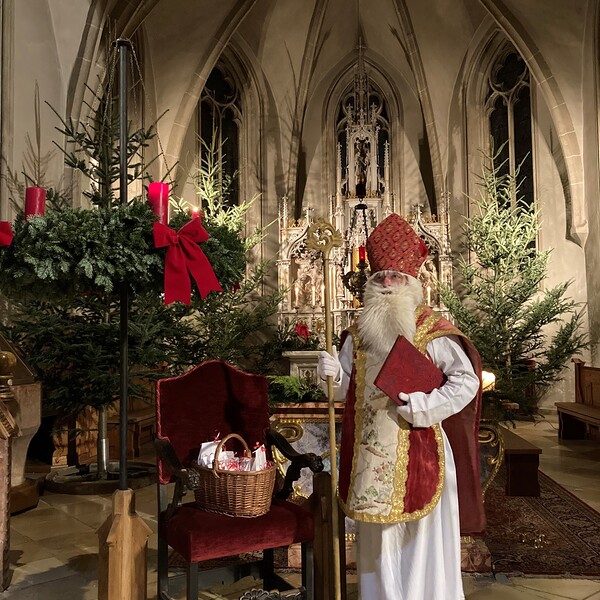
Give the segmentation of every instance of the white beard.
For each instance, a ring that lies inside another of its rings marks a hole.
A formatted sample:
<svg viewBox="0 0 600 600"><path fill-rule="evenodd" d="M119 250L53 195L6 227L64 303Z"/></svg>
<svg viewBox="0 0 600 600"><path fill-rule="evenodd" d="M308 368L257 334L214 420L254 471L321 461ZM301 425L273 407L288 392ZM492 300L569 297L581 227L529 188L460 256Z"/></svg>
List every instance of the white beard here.
<svg viewBox="0 0 600 600"><path fill-rule="evenodd" d="M423 300L423 294L420 282L411 276L409 285L395 285L385 289L368 280L365 287L363 312L359 316L357 322L360 337L365 349L376 354L379 358L384 359L389 353L398 336L402 335L413 344L416 329L415 310Z"/></svg>

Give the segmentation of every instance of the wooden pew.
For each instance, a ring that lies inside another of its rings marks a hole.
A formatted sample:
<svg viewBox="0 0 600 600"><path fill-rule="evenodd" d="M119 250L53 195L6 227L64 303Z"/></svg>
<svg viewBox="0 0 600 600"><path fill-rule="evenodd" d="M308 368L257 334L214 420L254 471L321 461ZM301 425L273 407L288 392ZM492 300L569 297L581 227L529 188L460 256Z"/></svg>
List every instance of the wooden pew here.
<svg viewBox="0 0 600 600"><path fill-rule="evenodd" d="M575 366L575 402L559 402L555 403L558 412L559 422L559 439L564 440L592 439L599 439L600 417L600 368L585 366L585 362L576 358L571 360Z"/></svg>
<svg viewBox="0 0 600 600"><path fill-rule="evenodd" d="M510 496L540 496L540 490L538 474L539 462L539 457L542 452L540 448L519 436L511 430L504 427L499 427L504 444L504 457L506 473L505 495Z"/></svg>

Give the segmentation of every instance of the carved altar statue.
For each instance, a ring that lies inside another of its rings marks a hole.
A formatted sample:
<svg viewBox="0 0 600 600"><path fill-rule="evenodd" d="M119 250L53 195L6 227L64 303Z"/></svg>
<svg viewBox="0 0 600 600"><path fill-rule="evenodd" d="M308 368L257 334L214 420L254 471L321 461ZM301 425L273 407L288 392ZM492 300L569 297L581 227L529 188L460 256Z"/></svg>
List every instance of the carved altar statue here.
<svg viewBox="0 0 600 600"><path fill-rule="evenodd" d="M438 287L439 281L438 272L438 268L433 259L430 258L423 264L420 275L420 280L423 286L425 303L429 306L436 307L439 302L439 296Z"/></svg>
<svg viewBox="0 0 600 600"><path fill-rule="evenodd" d="M294 308L303 309L311 308L323 305L324 282L322 269L319 263L305 247L301 247L294 258L294 262L297 267L296 278L294 285Z"/></svg>

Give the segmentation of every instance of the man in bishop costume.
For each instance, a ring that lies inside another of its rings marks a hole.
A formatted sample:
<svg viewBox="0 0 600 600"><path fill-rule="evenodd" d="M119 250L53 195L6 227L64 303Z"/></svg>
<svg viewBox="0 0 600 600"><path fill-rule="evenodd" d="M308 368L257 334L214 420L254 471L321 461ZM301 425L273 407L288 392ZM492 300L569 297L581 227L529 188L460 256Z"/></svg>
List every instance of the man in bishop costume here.
<svg viewBox="0 0 600 600"><path fill-rule="evenodd" d="M418 272L427 255L427 247L408 223L398 215L392 214L379 224L366 241L371 274L365 288L364 308L355 325L343 334L339 355L322 352L319 361L320 377L333 376L337 395L346 399L340 455L339 497L344 510L357 524L357 561L361 600L459 600L464 598L461 575L460 536L482 534L485 524L479 474L478 430L481 404L481 360L475 348L452 324L423 304L423 290L417 278ZM399 335L403 337L443 372L443 384L432 390L398 394L398 398L391 398L373 384Z"/></svg>

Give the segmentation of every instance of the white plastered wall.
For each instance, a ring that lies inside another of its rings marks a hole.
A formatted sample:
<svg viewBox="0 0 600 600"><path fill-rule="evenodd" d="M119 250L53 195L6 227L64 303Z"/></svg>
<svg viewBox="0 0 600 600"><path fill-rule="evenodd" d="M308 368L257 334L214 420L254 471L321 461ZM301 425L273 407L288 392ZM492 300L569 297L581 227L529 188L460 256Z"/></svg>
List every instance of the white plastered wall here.
<svg viewBox="0 0 600 600"><path fill-rule="evenodd" d="M27 133L35 144L34 94L36 81L38 83L41 106L41 151L42 155L56 148L52 142L63 143L62 135L54 129L61 124L45 102L49 103L60 114L64 116L68 83L78 50L90 1L82 0L75 3L69 0L3 0L2 13L3 62L2 69L2 133L1 152L11 169L21 173ZM63 157L57 150L48 170L45 183L60 187L63 171ZM0 218L11 220L14 216L14 211L10 204L6 185L2 181L0 201Z"/></svg>

